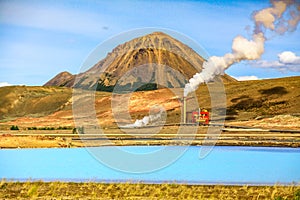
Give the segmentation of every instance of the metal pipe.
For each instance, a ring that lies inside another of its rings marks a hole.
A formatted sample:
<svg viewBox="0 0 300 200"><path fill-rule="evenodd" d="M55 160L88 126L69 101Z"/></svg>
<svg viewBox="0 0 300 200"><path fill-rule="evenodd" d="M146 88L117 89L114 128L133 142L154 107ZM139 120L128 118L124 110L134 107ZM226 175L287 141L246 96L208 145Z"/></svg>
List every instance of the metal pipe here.
<svg viewBox="0 0 300 200"><path fill-rule="evenodd" d="M186 124L186 97L183 97L183 123Z"/></svg>
<svg viewBox="0 0 300 200"><path fill-rule="evenodd" d="M198 118L199 120L198 125L200 125L201 114L201 110L199 106L198 111Z"/></svg>

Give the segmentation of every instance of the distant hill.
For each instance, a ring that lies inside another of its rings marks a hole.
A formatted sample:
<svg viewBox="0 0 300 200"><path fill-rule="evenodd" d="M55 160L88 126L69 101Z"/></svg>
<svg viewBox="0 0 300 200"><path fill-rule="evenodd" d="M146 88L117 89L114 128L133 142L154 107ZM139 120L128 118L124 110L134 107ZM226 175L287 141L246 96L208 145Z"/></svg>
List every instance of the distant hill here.
<svg viewBox="0 0 300 200"><path fill-rule="evenodd" d="M201 71L203 63L205 60L191 48L167 34L160 32L155 32L144 36L136 38L123 44L121 44L114 48L104 59L100 61L85 72L77 75L75 83L75 76L72 75L66 72L62 72L46 83L45 86L61 86L72 87L74 82L76 87L79 87L87 89L96 89L100 91L112 91L117 82L125 73L134 68L148 63L147 70L142 71L132 74L124 79L119 83L119 87L124 88L124 90L131 90L138 83L146 84L141 90L156 89L159 87L159 82L170 88L183 88L189 79L196 73ZM147 73L151 73L154 71L156 72L152 74L153 84L147 84L143 82L143 79ZM223 77L223 82L233 82L237 80L227 75ZM168 66L177 71L184 76L178 76L174 71L166 70L162 65ZM155 64L159 65L157 70L155 71Z"/></svg>
<svg viewBox="0 0 300 200"><path fill-rule="evenodd" d="M7 124L14 124L25 127L38 126L73 126L72 99L72 89L64 87L37 87L15 86L9 86L7 87L0 87L0 126ZM283 114L300 114L300 76L295 77L290 77L275 79L258 80L237 82L229 82L224 85L226 93L227 102L227 119L236 120L244 120L253 119L258 116L267 115L273 116ZM164 106L168 113L168 119L170 123L179 122L181 114L180 103L168 89L159 89L159 90L140 92L133 92L129 110L133 119L140 119L144 116L149 114L149 108L153 105L160 105ZM95 105L97 116L101 124L111 126L114 122L111 107L111 93L105 92L96 92ZM204 108L211 109L211 99L206 85L201 85L196 92L198 99L199 105Z"/></svg>
<svg viewBox="0 0 300 200"><path fill-rule="evenodd" d="M7 119L12 119L18 117L37 117L46 116L50 114L60 110L67 104L70 99L72 95L72 91L68 88L51 87L23 86L8 86L6 87L0 87L0 120Z"/></svg>
<svg viewBox="0 0 300 200"><path fill-rule="evenodd" d="M75 77L76 76L71 74L71 73L64 71L66 72L62 72L58 74L53 78L43 85L46 86L57 86L61 87L63 86L68 87L72 87L74 83Z"/></svg>

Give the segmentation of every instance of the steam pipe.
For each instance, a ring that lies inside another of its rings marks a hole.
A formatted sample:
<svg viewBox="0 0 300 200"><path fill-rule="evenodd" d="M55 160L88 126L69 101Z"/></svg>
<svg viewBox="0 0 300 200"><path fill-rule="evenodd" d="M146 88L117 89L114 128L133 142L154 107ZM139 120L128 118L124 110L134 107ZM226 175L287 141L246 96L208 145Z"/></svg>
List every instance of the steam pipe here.
<svg viewBox="0 0 300 200"><path fill-rule="evenodd" d="M183 123L186 124L186 97L183 97Z"/></svg>

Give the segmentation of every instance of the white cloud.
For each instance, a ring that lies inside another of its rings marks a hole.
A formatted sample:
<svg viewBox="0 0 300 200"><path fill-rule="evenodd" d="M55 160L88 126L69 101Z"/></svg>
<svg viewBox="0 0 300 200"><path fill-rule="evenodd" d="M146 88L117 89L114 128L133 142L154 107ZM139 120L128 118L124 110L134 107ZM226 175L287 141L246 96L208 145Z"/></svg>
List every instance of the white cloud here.
<svg viewBox="0 0 300 200"><path fill-rule="evenodd" d="M10 86L12 85L6 82L0 82L0 87Z"/></svg>
<svg viewBox="0 0 300 200"><path fill-rule="evenodd" d="M261 60L252 62L251 64L256 67L263 68L275 69L281 72L285 72L289 71L294 72L300 72L300 56L298 56L294 53L290 51L285 51L278 54L278 60L276 61L269 61Z"/></svg>
<svg viewBox="0 0 300 200"><path fill-rule="evenodd" d="M239 81L244 81L252 80L256 80L260 79L256 76L252 76L254 75L250 76L245 76L233 77Z"/></svg>
<svg viewBox="0 0 300 200"><path fill-rule="evenodd" d="M300 64L300 56L296 56L296 54L290 51L285 51L283 52L279 54L278 53L279 62L287 64Z"/></svg>

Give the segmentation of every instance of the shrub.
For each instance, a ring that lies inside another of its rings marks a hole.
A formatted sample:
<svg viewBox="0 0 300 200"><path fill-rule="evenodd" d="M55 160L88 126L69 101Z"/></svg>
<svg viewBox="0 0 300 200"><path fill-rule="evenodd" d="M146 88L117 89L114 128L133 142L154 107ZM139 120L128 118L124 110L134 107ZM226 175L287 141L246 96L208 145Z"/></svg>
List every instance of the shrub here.
<svg viewBox="0 0 300 200"><path fill-rule="evenodd" d="M300 200L300 189L299 189L295 192L294 196L294 200Z"/></svg>
<svg viewBox="0 0 300 200"><path fill-rule="evenodd" d="M10 129L11 130L19 130L18 126L12 125Z"/></svg>
<svg viewBox="0 0 300 200"><path fill-rule="evenodd" d="M56 129L59 130L67 130L72 128L65 126L64 126L60 126Z"/></svg>
<svg viewBox="0 0 300 200"><path fill-rule="evenodd" d="M72 134L78 134L77 129L75 128L72 129Z"/></svg>

